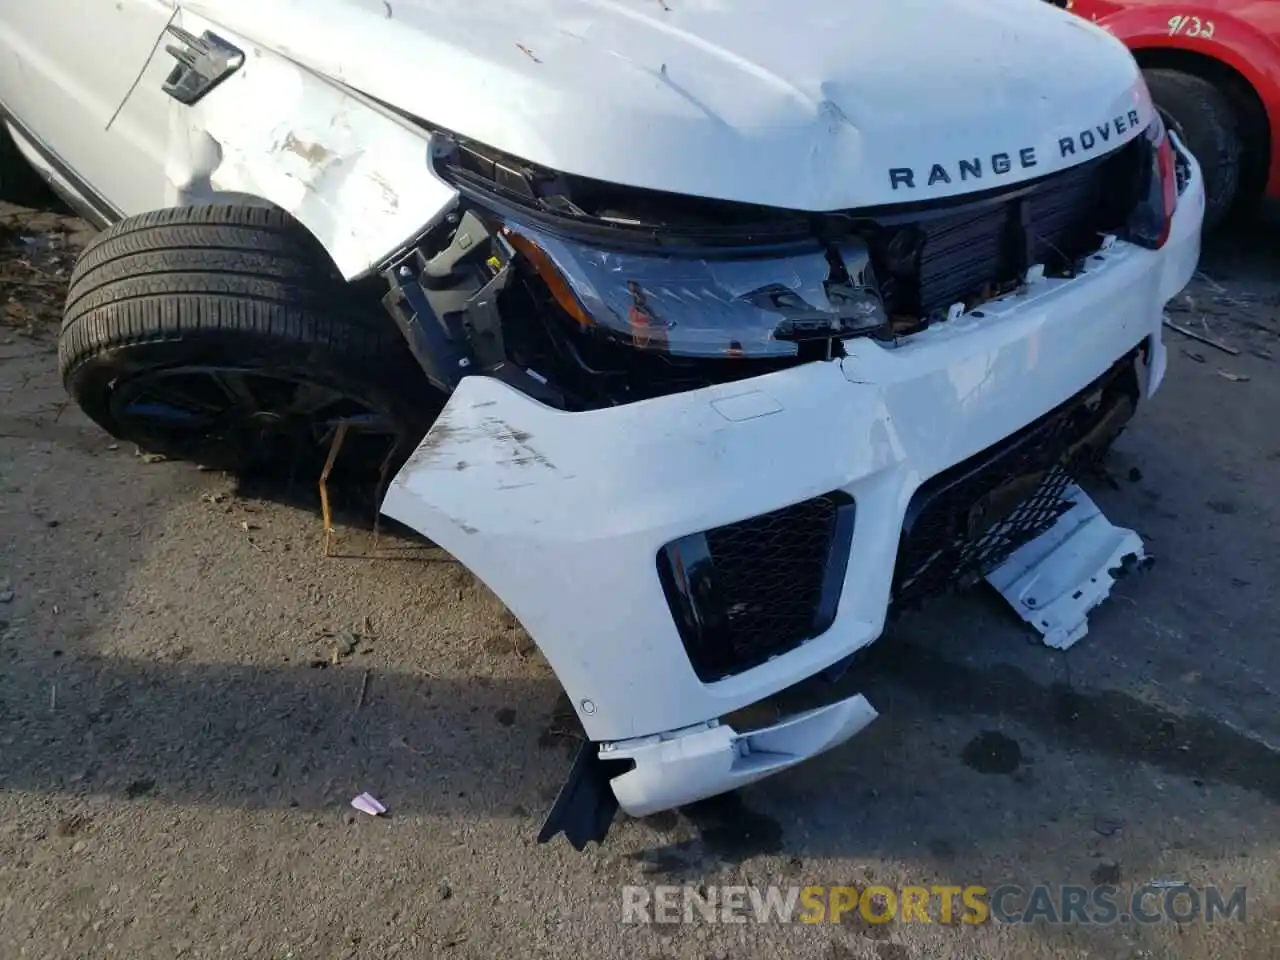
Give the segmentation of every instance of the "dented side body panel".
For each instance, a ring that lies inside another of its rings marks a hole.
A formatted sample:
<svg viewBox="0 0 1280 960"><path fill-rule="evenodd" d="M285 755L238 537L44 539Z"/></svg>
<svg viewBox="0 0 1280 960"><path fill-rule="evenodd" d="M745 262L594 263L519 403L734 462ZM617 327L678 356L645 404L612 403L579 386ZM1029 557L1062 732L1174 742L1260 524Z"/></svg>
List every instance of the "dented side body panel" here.
<svg viewBox="0 0 1280 960"><path fill-rule="evenodd" d="M305 68L244 35L183 8L175 22L197 37L207 30L244 51L245 64L191 107L165 97L163 135L154 145L164 193L151 207L217 202L266 202L288 211L321 241L345 279L364 276L439 220L456 202L456 191L433 175L428 162L430 134L341 85ZM152 85L136 90L122 108L117 123L127 124L144 111L155 111L154 91L175 61L160 44L144 76ZM146 117L137 117L138 126L146 126Z"/></svg>

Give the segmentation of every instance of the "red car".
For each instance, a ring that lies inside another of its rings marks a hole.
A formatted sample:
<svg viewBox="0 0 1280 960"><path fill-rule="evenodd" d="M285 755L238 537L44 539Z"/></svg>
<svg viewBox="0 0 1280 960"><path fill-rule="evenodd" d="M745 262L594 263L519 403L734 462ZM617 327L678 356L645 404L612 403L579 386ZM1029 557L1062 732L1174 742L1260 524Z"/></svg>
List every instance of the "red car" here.
<svg viewBox="0 0 1280 960"><path fill-rule="evenodd" d="M1253 202L1263 195L1280 198L1280 0L1191 0L1182 3L1165 0L1061 0L1054 4L1095 22L1126 44L1142 68L1157 108L1202 165L1207 197L1205 227L1210 229L1236 204Z"/></svg>

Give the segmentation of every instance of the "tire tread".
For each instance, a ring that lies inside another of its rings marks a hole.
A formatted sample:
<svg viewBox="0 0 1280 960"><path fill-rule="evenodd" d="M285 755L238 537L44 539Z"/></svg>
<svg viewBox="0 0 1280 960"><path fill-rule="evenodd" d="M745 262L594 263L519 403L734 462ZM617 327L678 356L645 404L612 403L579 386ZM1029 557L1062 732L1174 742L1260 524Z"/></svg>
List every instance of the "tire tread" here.
<svg viewBox="0 0 1280 960"><path fill-rule="evenodd" d="M90 417L118 438L128 432L111 411L111 397L119 380L165 366L241 366L329 384L391 413L402 434L416 443L442 404L442 397L432 389L397 327L368 290L345 283L318 242L284 212L268 208L214 205L166 209L128 218L96 236L81 254L71 276L58 346L58 370L68 392Z"/></svg>
<svg viewBox="0 0 1280 960"><path fill-rule="evenodd" d="M250 339L283 340L340 354L343 365L381 367L390 356L400 365L410 356L399 333L384 315L357 301L328 263L315 241L280 210L219 205L166 209L127 219L95 237L79 258L70 281L59 346L59 368L65 383L81 365L104 353L141 344L233 334Z"/></svg>

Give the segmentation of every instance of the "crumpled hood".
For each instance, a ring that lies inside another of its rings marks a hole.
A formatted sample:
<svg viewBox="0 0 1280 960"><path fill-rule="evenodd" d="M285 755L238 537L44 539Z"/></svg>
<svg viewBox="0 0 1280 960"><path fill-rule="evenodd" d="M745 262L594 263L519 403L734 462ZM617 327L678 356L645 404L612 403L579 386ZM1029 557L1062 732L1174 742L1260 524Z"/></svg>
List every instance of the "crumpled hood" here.
<svg viewBox="0 0 1280 960"><path fill-rule="evenodd" d="M1106 152L1141 132L1153 113L1138 68L1122 44L1100 29L1038 0L789 0L438 0L183 0L182 4L335 80L427 121L533 162L570 173L640 187L803 210L831 210L950 196L1031 179Z"/></svg>

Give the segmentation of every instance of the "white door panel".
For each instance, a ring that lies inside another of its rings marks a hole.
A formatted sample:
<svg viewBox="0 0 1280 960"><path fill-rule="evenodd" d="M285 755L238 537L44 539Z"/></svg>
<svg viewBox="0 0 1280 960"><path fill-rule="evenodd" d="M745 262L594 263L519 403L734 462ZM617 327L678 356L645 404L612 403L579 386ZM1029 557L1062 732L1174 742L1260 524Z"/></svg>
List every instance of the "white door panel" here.
<svg viewBox="0 0 1280 960"><path fill-rule="evenodd" d="M167 187L166 163L169 157L170 125L174 113L182 114L188 109L175 101L161 89L177 61L164 48L177 40L167 35L161 41L144 67L136 86L118 110L110 126L112 141L127 151L136 169L121 177L115 191L115 203L124 214L131 215L170 206Z"/></svg>
<svg viewBox="0 0 1280 960"><path fill-rule="evenodd" d="M154 170L154 157L148 157L146 133L133 122L108 130L121 105L138 83L174 12L173 0L2 0L0 8L0 97L40 144L118 211L133 212L151 196L163 196L163 167ZM153 95L160 104L166 99L157 82L151 91L138 90L140 105ZM162 110L143 112L143 116L166 116ZM145 185L153 178L159 181L152 191Z"/></svg>

